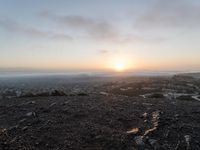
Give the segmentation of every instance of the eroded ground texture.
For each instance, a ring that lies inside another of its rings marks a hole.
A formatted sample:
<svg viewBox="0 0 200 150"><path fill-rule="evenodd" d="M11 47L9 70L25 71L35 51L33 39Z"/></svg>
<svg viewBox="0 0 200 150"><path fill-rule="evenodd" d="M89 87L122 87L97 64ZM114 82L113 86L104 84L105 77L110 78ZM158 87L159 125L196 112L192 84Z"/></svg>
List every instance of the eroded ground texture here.
<svg viewBox="0 0 200 150"><path fill-rule="evenodd" d="M102 82L103 81L85 83L80 85L78 83L71 85L68 91L64 89L68 86L67 85L60 88L56 88L57 91L52 94L43 94L20 92L23 93L9 98L4 94L0 100L0 149L5 150L47 150L45 149L54 150L133 150L137 149L146 150L183 150L187 149L196 150L200 150L200 101L198 100L199 94L199 79L188 78L184 77L168 78L144 78L124 79ZM20 91L14 87L13 91Z"/></svg>

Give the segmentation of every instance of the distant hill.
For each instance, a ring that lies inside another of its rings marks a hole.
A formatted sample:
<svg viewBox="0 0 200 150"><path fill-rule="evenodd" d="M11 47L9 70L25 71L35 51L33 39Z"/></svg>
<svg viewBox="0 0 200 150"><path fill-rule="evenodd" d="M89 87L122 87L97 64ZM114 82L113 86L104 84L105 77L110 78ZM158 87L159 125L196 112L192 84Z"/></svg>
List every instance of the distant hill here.
<svg viewBox="0 0 200 150"><path fill-rule="evenodd" d="M200 78L200 72L197 72L193 73L187 73L177 74L180 76L187 76L195 78Z"/></svg>

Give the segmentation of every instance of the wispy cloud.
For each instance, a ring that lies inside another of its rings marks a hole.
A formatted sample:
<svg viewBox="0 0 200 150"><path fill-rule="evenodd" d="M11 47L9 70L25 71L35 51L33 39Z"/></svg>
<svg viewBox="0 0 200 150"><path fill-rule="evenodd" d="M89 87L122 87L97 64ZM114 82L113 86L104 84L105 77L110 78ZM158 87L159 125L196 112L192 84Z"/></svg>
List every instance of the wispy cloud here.
<svg viewBox="0 0 200 150"><path fill-rule="evenodd" d="M110 52L109 50L102 49L97 51L101 54L106 54Z"/></svg>
<svg viewBox="0 0 200 150"><path fill-rule="evenodd" d="M98 20L83 16L78 16L66 15L64 16L53 14L49 12L45 11L45 12L40 13L40 16L49 19L59 25L61 25L67 28L73 29L85 32L89 37L94 38L100 40L104 39L107 40L118 40L119 38L119 34L116 28L109 22L104 20L98 19Z"/></svg>
<svg viewBox="0 0 200 150"><path fill-rule="evenodd" d="M89 38L94 40L118 43L123 44L129 43L148 42L155 42L153 41L159 42L163 40L164 40L164 38L156 37L151 37L151 38L133 34L132 35L131 30L128 34L121 31L120 32L120 28L117 28L115 24L111 24L113 23L108 20L105 20L97 18L92 18L84 16L66 15L59 15L52 13L49 11L46 11L39 13L40 16L51 21L56 24L65 28L66 29L79 31L84 33L85 37L89 37Z"/></svg>
<svg viewBox="0 0 200 150"><path fill-rule="evenodd" d="M40 38L50 38L57 39L61 40L59 39L68 40L72 40L72 37L68 35L61 33L57 33L50 31L43 31L39 29L31 27L24 26L17 22L13 20L5 19L4 20L0 20L0 27L9 32L10 32L23 35L31 37Z"/></svg>
<svg viewBox="0 0 200 150"><path fill-rule="evenodd" d="M154 6L149 8L143 15L139 16L137 20L135 22L134 27L140 28L143 29L164 29L168 28L173 29L190 29L194 27L199 27L200 23L200 6L194 4L190 1L186 0L169 0L165 1L163 0L159 0Z"/></svg>

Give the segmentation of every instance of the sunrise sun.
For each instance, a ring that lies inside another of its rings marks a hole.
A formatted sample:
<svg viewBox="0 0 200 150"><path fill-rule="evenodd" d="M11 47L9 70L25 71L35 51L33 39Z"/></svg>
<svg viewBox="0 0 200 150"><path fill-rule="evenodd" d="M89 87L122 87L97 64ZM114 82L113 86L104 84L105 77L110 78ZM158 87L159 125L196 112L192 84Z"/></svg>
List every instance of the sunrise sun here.
<svg viewBox="0 0 200 150"><path fill-rule="evenodd" d="M119 72L121 72L125 70L125 64L123 63L116 63L114 67L115 70Z"/></svg>
<svg viewBox="0 0 200 150"><path fill-rule="evenodd" d="M105 66L111 70L117 72L121 73L122 72L126 72L133 68L133 64L132 59L130 56L123 54L117 54L119 55L111 56L108 60L107 62L106 60Z"/></svg>

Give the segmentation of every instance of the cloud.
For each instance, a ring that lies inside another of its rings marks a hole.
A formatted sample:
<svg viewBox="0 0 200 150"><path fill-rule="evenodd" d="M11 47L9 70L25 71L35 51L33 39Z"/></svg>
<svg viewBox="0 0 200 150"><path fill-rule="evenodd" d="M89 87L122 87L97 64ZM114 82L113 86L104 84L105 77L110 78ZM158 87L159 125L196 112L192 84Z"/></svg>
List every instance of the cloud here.
<svg viewBox="0 0 200 150"><path fill-rule="evenodd" d="M80 32L84 32L85 34L91 38L99 40L108 40L117 41L121 38L120 37L118 30L108 21L99 19L98 20L83 16L69 15L62 16L53 14L47 11L45 12L40 13L40 17L41 16L50 20L57 24L65 27L68 28L80 31Z"/></svg>
<svg viewBox="0 0 200 150"><path fill-rule="evenodd" d="M93 19L87 18L88 17L78 16L73 15L75 16L65 16L67 15L63 16L54 14L49 11L42 11L44 12L40 12L39 15L40 16L44 18L47 18L52 20L56 22L57 23L62 24L73 27L84 27L91 26L91 24L95 24L94 23Z"/></svg>
<svg viewBox="0 0 200 150"><path fill-rule="evenodd" d="M196 4L196 5L190 1L184 0L168 0L166 1L162 0L158 0L153 7L149 8L145 13L138 17L138 18L135 22L134 27L145 29L190 29L195 27L199 27L200 23L200 6Z"/></svg>
<svg viewBox="0 0 200 150"><path fill-rule="evenodd" d="M93 40L101 41L106 42L110 42L122 44L135 43L142 42L152 42L157 41L155 42L160 42L164 40L164 38L157 37L153 37L149 38L145 36L145 37L140 35L132 34L131 31L128 34L121 31L116 26L116 24L114 24L109 20L99 19L95 18L95 19L88 17L84 16L70 15L59 15L52 13L49 11L39 12L39 16L43 18L47 19L51 21L59 26L61 26L68 30L74 31L74 30L79 32L84 33L84 37L88 38L88 37Z"/></svg>
<svg viewBox="0 0 200 150"><path fill-rule="evenodd" d="M65 40L72 41L73 39L73 37L65 34L59 33L49 33L49 36L48 37L52 39L59 40Z"/></svg>
<svg viewBox="0 0 200 150"><path fill-rule="evenodd" d="M9 31L9 32L23 35L31 37L40 38L51 38L61 40L59 39L68 40L72 40L72 37L68 35L59 33L57 33L49 31L43 31L36 28L31 27L27 27L23 26L17 22L13 20L3 19L5 20L0 20L0 27L4 29L5 30Z"/></svg>
<svg viewBox="0 0 200 150"><path fill-rule="evenodd" d="M101 49L103 50L99 50L97 51L101 54L105 54L109 53L109 50L105 50Z"/></svg>
<svg viewBox="0 0 200 150"><path fill-rule="evenodd" d="M13 32L16 33L20 33L29 35L34 36L39 36L37 37L42 36L46 36L46 33L44 32L42 32L36 29L32 28L27 28L23 27L16 22L15 21L6 19L7 20L0 20L0 27L5 29L5 30L9 31L13 33Z"/></svg>

